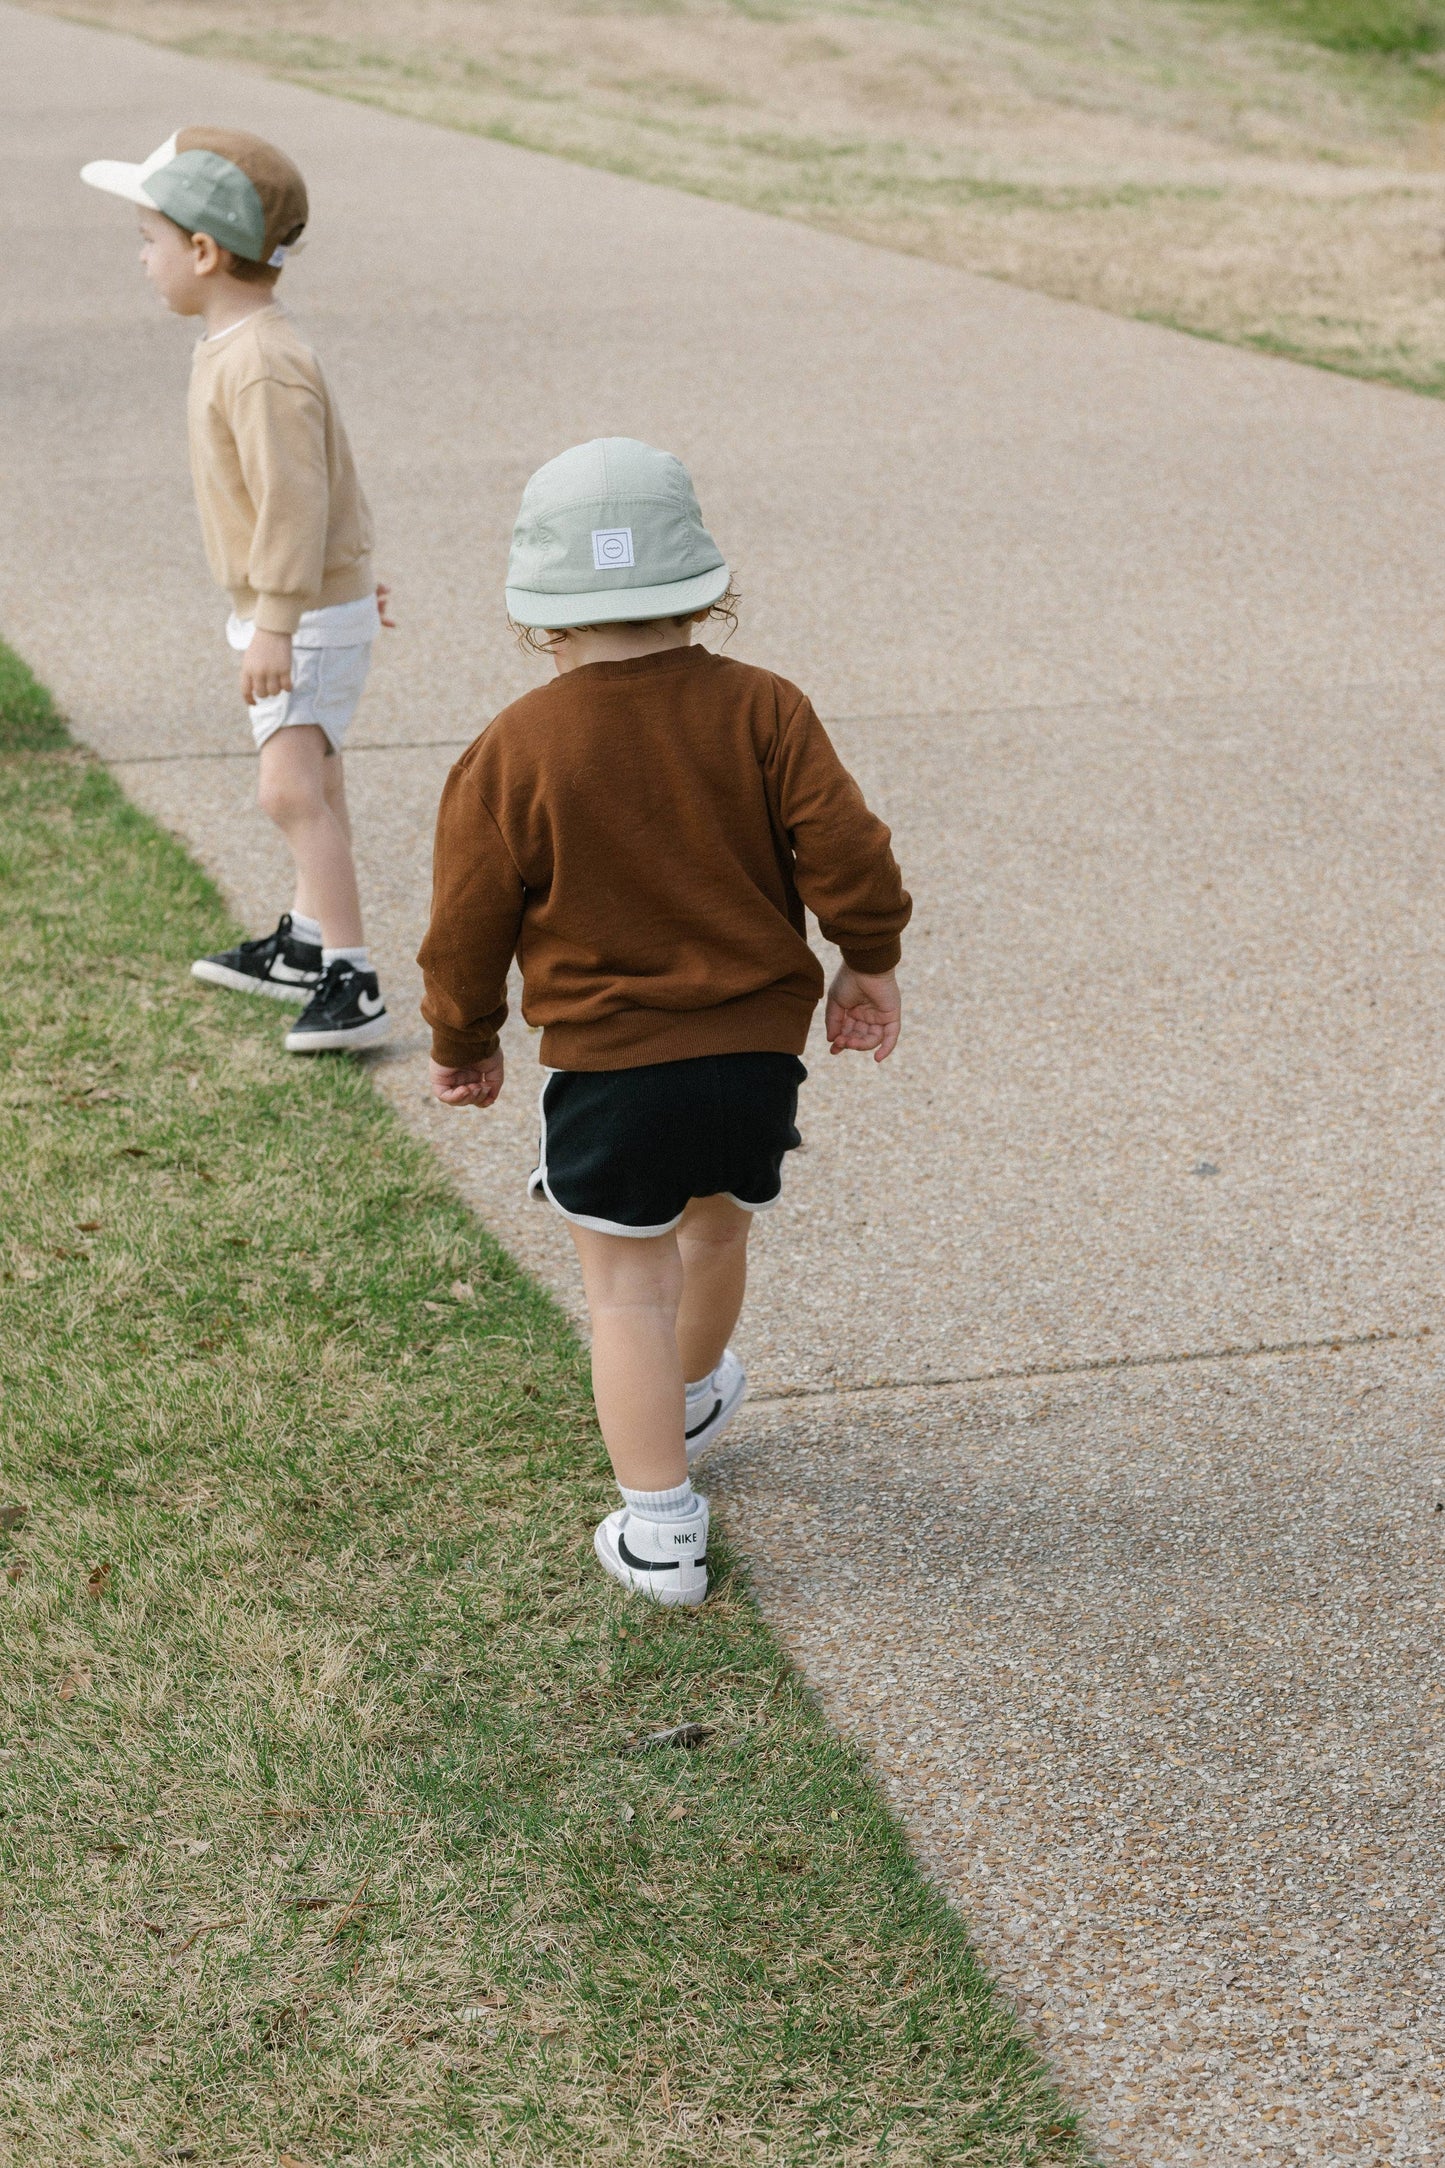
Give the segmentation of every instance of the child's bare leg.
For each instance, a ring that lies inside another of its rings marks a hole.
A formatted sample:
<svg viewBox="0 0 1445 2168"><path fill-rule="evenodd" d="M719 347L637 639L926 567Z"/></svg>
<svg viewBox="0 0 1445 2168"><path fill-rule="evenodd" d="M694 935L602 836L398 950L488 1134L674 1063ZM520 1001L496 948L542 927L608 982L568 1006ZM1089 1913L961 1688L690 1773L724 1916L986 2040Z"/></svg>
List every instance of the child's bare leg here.
<svg viewBox="0 0 1445 2168"><path fill-rule="evenodd" d="M322 781L326 801L350 848L353 839L346 793L343 755L333 752L323 758Z"/></svg>
<svg viewBox="0 0 1445 2168"><path fill-rule="evenodd" d="M719 1363L741 1313L746 1286L747 1244L753 1216L722 1195L691 1200L676 1236L684 1274L676 1328L683 1378L690 1382L707 1378Z"/></svg>
<svg viewBox="0 0 1445 2168"><path fill-rule="evenodd" d="M676 1235L629 1239L573 1225L569 1227L579 1256L592 1328L592 1381L600 1425L617 1480L624 1490L655 1492L669 1491L688 1479L684 1435L684 1383L677 1338L678 1307L683 1288L683 1268Z"/></svg>
<svg viewBox="0 0 1445 2168"><path fill-rule="evenodd" d="M316 725L297 725L279 729L260 749L260 806L283 832L296 868L296 912L320 923L325 948L357 948L364 942L357 884L348 831L328 801L326 734Z"/></svg>

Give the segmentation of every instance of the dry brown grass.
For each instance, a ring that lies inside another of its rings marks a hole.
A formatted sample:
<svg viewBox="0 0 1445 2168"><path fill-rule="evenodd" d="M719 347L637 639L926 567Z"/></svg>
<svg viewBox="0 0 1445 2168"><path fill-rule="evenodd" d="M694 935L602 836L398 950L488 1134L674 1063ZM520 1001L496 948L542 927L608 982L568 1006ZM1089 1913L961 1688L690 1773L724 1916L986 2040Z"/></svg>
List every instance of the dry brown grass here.
<svg viewBox="0 0 1445 2168"><path fill-rule="evenodd" d="M1445 85L1431 60L1340 54L1260 28L1258 0L858 0L291 0L86 0L52 9L400 111L807 220L1060 295L1436 391L1445 389Z"/></svg>

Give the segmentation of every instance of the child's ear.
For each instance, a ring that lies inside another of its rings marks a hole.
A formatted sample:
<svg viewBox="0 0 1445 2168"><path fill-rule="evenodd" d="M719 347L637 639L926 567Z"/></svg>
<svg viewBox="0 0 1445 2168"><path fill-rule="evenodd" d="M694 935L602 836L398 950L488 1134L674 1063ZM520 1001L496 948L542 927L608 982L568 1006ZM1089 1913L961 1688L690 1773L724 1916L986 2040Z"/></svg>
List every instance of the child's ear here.
<svg viewBox="0 0 1445 2168"><path fill-rule="evenodd" d="M199 231L191 232L190 239L194 271L197 276L204 277L229 268L229 252L225 250L208 234Z"/></svg>

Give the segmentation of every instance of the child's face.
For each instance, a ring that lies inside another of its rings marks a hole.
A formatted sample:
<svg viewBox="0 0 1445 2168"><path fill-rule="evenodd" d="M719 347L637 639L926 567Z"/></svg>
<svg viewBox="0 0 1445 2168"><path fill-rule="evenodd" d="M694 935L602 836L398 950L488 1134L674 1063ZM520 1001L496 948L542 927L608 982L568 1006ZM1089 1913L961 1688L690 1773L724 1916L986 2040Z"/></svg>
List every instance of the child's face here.
<svg viewBox="0 0 1445 2168"><path fill-rule="evenodd" d="M161 300L173 312L185 316L202 314L204 303L203 276L192 236L158 211L143 209L138 213L141 239L140 258L146 277Z"/></svg>

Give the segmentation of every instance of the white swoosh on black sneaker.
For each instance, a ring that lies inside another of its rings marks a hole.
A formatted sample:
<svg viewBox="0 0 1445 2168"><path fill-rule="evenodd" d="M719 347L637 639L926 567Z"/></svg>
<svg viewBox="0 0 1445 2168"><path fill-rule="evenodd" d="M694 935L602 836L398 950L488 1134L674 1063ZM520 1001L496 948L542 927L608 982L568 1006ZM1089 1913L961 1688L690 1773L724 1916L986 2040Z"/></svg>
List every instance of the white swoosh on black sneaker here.
<svg viewBox="0 0 1445 2168"><path fill-rule="evenodd" d="M363 1015L373 1017L384 1011L384 1003L379 995L373 996L363 991L357 995L357 1004Z"/></svg>

